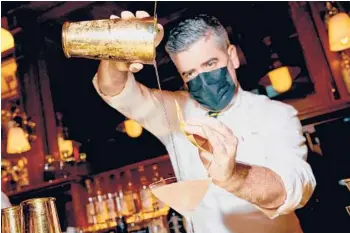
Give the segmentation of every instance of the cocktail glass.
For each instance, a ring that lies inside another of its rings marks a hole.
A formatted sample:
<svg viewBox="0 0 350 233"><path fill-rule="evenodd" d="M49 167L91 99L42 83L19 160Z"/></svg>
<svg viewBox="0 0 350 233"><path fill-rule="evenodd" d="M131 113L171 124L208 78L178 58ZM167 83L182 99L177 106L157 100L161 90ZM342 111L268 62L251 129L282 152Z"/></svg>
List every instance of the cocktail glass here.
<svg viewBox="0 0 350 233"><path fill-rule="evenodd" d="M188 220L190 220L190 223L188 227L192 233L194 233L193 222L192 216L198 206L204 197L211 183L210 179L193 180L181 181L177 181L176 177L173 177L158 181L150 185L150 188L155 197L167 205L175 210L182 215Z"/></svg>

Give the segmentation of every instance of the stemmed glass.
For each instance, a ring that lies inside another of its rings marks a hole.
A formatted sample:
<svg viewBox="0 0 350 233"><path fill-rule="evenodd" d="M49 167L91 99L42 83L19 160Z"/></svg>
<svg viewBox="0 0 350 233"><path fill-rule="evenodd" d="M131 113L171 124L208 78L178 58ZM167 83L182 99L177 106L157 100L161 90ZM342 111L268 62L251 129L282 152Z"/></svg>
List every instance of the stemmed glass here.
<svg viewBox="0 0 350 233"><path fill-rule="evenodd" d="M158 181L153 183L149 186L153 194L160 200L164 203L172 208L182 215L187 219L190 219L190 223L188 227L190 229L190 233L194 233L193 221L192 217L196 209L205 195L208 189L211 182L211 179L193 180L181 181L177 181L176 177L171 177L166 179Z"/></svg>

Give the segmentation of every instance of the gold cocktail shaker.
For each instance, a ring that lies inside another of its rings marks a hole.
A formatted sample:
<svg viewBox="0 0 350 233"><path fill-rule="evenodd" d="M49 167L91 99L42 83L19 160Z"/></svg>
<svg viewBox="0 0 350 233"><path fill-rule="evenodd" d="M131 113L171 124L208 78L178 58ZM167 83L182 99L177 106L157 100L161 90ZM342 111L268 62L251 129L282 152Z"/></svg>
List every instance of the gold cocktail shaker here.
<svg viewBox="0 0 350 233"><path fill-rule="evenodd" d="M24 229L22 233L61 233L61 230L56 209L55 202L55 198L50 197L48 198L39 198L31 199L24 201L20 204L22 209L24 226Z"/></svg>
<svg viewBox="0 0 350 233"><path fill-rule="evenodd" d="M23 233L23 225L21 207L19 206L15 206L11 207L5 208L1 210L1 233Z"/></svg>
<svg viewBox="0 0 350 233"><path fill-rule="evenodd" d="M92 21L69 22L65 22L62 28L62 44L64 53L66 57L77 57L101 60L114 60L124 62L149 64L153 64L156 54L155 50L156 46L157 26L157 22L156 18L150 17L145 18L121 19L92 20Z"/></svg>

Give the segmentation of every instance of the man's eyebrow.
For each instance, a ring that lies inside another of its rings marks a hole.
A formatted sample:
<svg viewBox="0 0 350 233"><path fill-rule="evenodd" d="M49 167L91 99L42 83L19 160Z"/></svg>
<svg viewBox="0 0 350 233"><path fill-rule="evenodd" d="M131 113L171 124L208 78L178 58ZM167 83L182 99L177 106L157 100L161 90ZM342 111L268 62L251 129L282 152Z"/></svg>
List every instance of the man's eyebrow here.
<svg viewBox="0 0 350 233"><path fill-rule="evenodd" d="M201 64L201 66L203 66L209 63L214 61L218 61L218 58L214 57L212 58L211 58ZM187 74L195 71L195 69L190 69L192 70L185 71L181 73L183 77L184 76Z"/></svg>
<svg viewBox="0 0 350 233"><path fill-rule="evenodd" d="M201 64L201 66L207 65L209 63L214 61L218 61L218 58L214 57L212 58L211 58Z"/></svg>

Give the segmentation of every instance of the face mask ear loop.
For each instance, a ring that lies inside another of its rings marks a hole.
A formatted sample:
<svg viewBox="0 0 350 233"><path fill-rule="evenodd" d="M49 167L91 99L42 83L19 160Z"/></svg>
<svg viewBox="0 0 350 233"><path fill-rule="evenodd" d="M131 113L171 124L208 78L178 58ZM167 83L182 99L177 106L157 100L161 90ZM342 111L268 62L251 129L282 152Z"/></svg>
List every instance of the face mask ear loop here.
<svg viewBox="0 0 350 233"><path fill-rule="evenodd" d="M235 87L236 85L235 91L235 95L237 93L239 88L240 88L240 85L238 81L237 74L236 77L234 81ZM228 54L228 57L226 67L228 68L229 63L230 59ZM230 76L232 77L231 74Z"/></svg>

